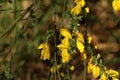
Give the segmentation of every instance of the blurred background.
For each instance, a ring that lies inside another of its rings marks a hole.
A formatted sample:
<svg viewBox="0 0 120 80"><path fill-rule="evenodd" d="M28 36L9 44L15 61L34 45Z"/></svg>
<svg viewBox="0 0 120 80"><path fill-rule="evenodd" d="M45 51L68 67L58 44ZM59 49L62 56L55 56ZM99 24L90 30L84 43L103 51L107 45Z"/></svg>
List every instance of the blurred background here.
<svg viewBox="0 0 120 80"><path fill-rule="evenodd" d="M56 26L58 30L60 27L70 27L70 19L69 12L74 6L74 0L0 0L0 80L50 80L46 77L48 76L49 66L48 68L49 62L45 62L41 60L40 59L40 52L37 48L41 42L42 44L46 38L46 33L48 29L50 29L55 26ZM98 46L98 50L101 54L101 56L103 60L103 64L107 66L108 68L112 68L119 71L120 73L120 12L114 12L112 8L112 0L89 0L88 3L89 9L90 7L90 12L87 16L86 21L88 29L88 35L92 36L93 38L93 44ZM81 64L78 59L79 59L79 56L77 60L76 58L73 63L78 66L72 73L71 71L72 80L82 80L82 77L81 73L83 68ZM85 30L84 23L84 18L83 21L80 21L80 30L83 31ZM11 75L8 74L10 73ZM90 80L92 79L87 79Z"/></svg>

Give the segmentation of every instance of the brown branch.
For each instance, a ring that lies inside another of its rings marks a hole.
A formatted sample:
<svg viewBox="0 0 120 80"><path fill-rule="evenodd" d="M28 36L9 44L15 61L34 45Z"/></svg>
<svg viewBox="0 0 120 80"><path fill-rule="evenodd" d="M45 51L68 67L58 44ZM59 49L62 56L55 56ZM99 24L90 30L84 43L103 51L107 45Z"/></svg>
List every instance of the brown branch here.
<svg viewBox="0 0 120 80"><path fill-rule="evenodd" d="M7 34L9 34L12 30L12 28L13 30L17 22L18 23L29 11L30 13L32 6L33 8L33 4L31 4L30 7L27 8L20 17L17 18L6 30L0 35L0 39Z"/></svg>

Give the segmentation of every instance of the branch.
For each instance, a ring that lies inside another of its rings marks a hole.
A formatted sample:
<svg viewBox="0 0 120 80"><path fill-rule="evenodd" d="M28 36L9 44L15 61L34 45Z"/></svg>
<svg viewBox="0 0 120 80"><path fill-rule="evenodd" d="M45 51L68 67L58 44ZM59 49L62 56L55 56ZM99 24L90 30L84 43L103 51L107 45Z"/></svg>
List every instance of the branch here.
<svg viewBox="0 0 120 80"><path fill-rule="evenodd" d="M13 30L17 22L18 23L29 11L30 13L32 6L33 8L33 4L31 4L30 7L29 7L23 12L22 16L18 17L6 30L0 35L0 39L7 34L9 34L12 30L12 28Z"/></svg>

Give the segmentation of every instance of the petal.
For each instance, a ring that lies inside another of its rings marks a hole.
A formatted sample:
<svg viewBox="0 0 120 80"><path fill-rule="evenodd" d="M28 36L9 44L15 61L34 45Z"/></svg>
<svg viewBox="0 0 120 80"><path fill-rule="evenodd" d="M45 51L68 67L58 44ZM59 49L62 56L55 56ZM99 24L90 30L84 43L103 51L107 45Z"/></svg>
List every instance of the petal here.
<svg viewBox="0 0 120 80"><path fill-rule="evenodd" d="M75 3L78 4L82 5L82 7L85 5L85 1L83 0L75 0Z"/></svg>
<svg viewBox="0 0 120 80"><path fill-rule="evenodd" d="M81 53L81 58L82 60L86 60L87 56L86 57L86 53Z"/></svg>
<svg viewBox="0 0 120 80"><path fill-rule="evenodd" d="M76 44L78 49L80 52L81 53L85 52L84 51L84 47L85 48L83 44L83 43L78 40L76 40Z"/></svg>
<svg viewBox="0 0 120 80"><path fill-rule="evenodd" d="M62 45L63 44L67 46L69 46L70 45L69 40L68 38L64 38L62 41Z"/></svg>
<svg viewBox="0 0 120 80"><path fill-rule="evenodd" d="M40 59L43 59L44 55L44 50L42 50L41 53Z"/></svg>
<svg viewBox="0 0 120 80"><path fill-rule="evenodd" d="M100 74L100 70L99 66L95 65L93 65L92 69L92 73L94 77L94 78L98 78Z"/></svg>
<svg viewBox="0 0 120 80"><path fill-rule="evenodd" d="M105 72L113 77L115 77L119 75L119 72L116 71L112 69L108 70Z"/></svg>
<svg viewBox="0 0 120 80"><path fill-rule="evenodd" d="M70 67L71 72L72 71L76 68L72 65L71 67Z"/></svg>
<svg viewBox="0 0 120 80"><path fill-rule="evenodd" d="M117 3L120 3L120 0L113 0L112 5L114 11L120 11L120 4Z"/></svg>
<svg viewBox="0 0 120 80"><path fill-rule="evenodd" d="M70 46L69 39L68 38L64 38L61 42L61 44L57 45L58 48L62 50L63 49L68 49Z"/></svg>
<svg viewBox="0 0 120 80"><path fill-rule="evenodd" d="M118 80L120 79L116 78L112 77L113 80Z"/></svg>
<svg viewBox="0 0 120 80"><path fill-rule="evenodd" d="M72 36L71 36L70 32L66 29L60 29L60 33L61 35L70 39L71 39Z"/></svg>
<svg viewBox="0 0 120 80"><path fill-rule="evenodd" d="M107 73L103 73L100 77L100 80L108 80L108 78L106 74Z"/></svg>
<svg viewBox="0 0 120 80"><path fill-rule="evenodd" d="M50 49L48 44L46 44L45 47L46 47L44 55L45 55L45 59L51 60L50 59Z"/></svg>
<svg viewBox="0 0 120 80"><path fill-rule="evenodd" d="M73 14L75 16L79 15L81 12L81 6L82 5L78 4L71 10L71 14Z"/></svg>
<svg viewBox="0 0 120 80"><path fill-rule="evenodd" d="M81 2L82 8L85 4L85 1L83 0L81 0Z"/></svg>
<svg viewBox="0 0 120 80"><path fill-rule="evenodd" d="M39 45L38 48L38 49L42 49L44 47L44 43L43 43Z"/></svg>
<svg viewBox="0 0 120 80"><path fill-rule="evenodd" d="M69 62L69 61L71 57L71 55L69 54L67 49L64 49L61 54L63 64L64 63Z"/></svg>
<svg viewBox="0 0 120 80"><path fill-rule="evenodd" d="M61 44L57 46L60 50L67 49L68 49L68 47L62 44Z"/></svg>
<svg viewBox="0 0 120 80"><path fill-rule="evenodd" d="M76 30L75 34L78 40L84 43L84 39L83 34L77 31Z"/></svg>
<svg viewBox="0 0 120 80"><path fill-rule="evenodd" d="M42 47L41 53L41 55L40 59L45 60L47 59L50 60L50 51L48 43L43 43L37 48L41 49Z"/></svg>
<svg viewBox="0 0 120 80"><path fill-rule="evenodd" d="M81 0L75 0L75 2L77 5L80 1Z"/></svg>
<svg viewBox="0 0 120 80"><path fill-rule="evenodd" d="M88 73L91 73L92 71L93 64L92 63L88 63L87 70Z"/></svg>

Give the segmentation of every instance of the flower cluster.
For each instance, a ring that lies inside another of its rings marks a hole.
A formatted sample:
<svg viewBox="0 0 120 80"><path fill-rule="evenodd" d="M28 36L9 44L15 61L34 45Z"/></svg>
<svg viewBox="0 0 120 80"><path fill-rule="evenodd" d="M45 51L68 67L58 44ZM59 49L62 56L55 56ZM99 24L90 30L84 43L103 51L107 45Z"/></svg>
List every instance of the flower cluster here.
<svg viewBox="0 0 120 80"><path fill-rule="evenodd" d="M69 40L74 38L72 37L75 37L75 43L72 42L72 44L76 44L76 46L81 54L81 59L84 60L86 59L86 55L85 46L84 42L85 43L83 34L78 31L71 31L74 33L72 34L66 29L60 29L60 33L63 37L64 35L64 39L62 39L61 44L60 44L56 47L60 48L58 49L62 51L61 53L62 61L63 63L68 62L69 62L71 56L69 52L68 54L68 50L70 50L70 44ZM92 38L90 37L88 37L88 43L91 43Z"/></svg>
<svg viewBox="0 0 120 80"><path fill-rule="evenodd" d="M64 28L60 29L60 30L60 35L64 38L62 39L61 40L61 44L58 44L57 47L59 49L62 63L68 63L70 60L72 56L71 57L71 53L69 53L69 52L71 48L71 44L70 40L73 39L75 40L75 43L72 42L72 44L76 44L76 48L78 49L82 60L84 60L88 59L87 70L88 74L92 74L94 78L98 79L99 78L101 80L109 80L109 78L113 79L114 80L119 80L118 78L119 74L120 73L112 69L108 69L102 64L102 60L101 60L99 52L97 55L93 54L88 54L91 56L87 57L87 52L85 48L85 44L86 45L85 43L88 43L86 44L90 45L92 41L92 37L87 37L87 42L86 42L85 41L84 35L80 32L78 30L76 31L73 30L72 33L67 29ZM49 61L50 59L50 51L49 46L47 42L40 44L40 47L39 45L38 49L42 49L41 52L41 56L40 58L44 60L48 59ZM57 67L54 66L50 68L50 72L56 72L56 68L59 69L60 69L62 65L60 64L58 65L57 66ZM70 70L74 70L74 66L73 65L70 69ZM95 48L96 50L96 45Z"/></svg>
<svg viewBox="0 0 120 80"><path fill-rule="evenodd" d="M65 38L61 39L61 44L58 44L57 47L61 53L60 54L62 61L62 63L66 63L70 61L71 57L71 53L69 53L70 49L71 49L70 40L74 38L75 39L75 43L73 41L72 44L77 44L76 45L77 48L81 54L81 59L84 60L85 60L87 56L86 55L85 47L85 43L83 34L78 31L71 31L74 33L70 33L70 31L64 28L63 28L61 29L60 30L60 35L64 37ZM50 60L50 51L48 43L47 42L45 43L40 44L40 47L39 45L38 49L42 49L41 52L41 59L46 60L46 59ZM88 42L90 45L92 38L91 37L88 37Z"/></svg>
<svg viewBox="0 0 120 80"><path fill-rule="evenodd" d="M74 32L76 39L76 45L78 49L81 54L81 59L84 60L87 58L86 53L85 46L85 42L83 34L78 31ZM92 40L92 37L89 36L87 39L89 41L86 43L90 44Z"/></svg>
<svg viewBox="0 0 120 80"><path fill-rule="evenodd" d="M62 62L64 63L69 62L69 61L71 57L71 56L68 52L68 51L70 48L69 38L70 39L71 39L71 35L69 31L66 29L60 29L60 33L63 37L64 35L64 39L62 39L61 44L60 44L57 46L61 52Z"/></svg>
<svg viewBox="0 0 120 80"><path fill-rule="evenodd" d="M110 80L108 79L116 80L120 80L118 79L119 73L119 72L115 70L111 69L107 69L102 63L102 60L100 58L100 54L97 54L96 58L95 56L93 56L91 57L88 62L87 70L88 74L93 74L93 77L100 80Z"/></svg>
<svg viewBox="0 0 120 80"><path fill-rule="evenodd" d="M101 55L94 50L98 47L93 47L92 42L92 37L87 35L88 34L83 35L78 29L79 28L76 28L77 25L73 25L76 26L70 30L72 31L69 31L69 30L65 28L61 28L59 31L60 35L59 33L60 40L59 38L60 42L60 44L56 44L55 47L57 52L54 53L60 53L56 55L59 56L61 59L61 64L57 65L57 64L53 66L50 68L50 72L54 73L55 72L61 68L62 66L62 62L63 64L65 63L69 63L72 58L72 55L74 55L74 53L72 53L73 48L72 46L74 43L75 52L79 51L82 61L86 61L87 63L87 72L88 74L92 74L94 78L101 80L120 80L118 79L119 73L119 72L115 70L111 69L107 69L102 63ZM86 2L83 0L76 0L74 1L76 5L71 11L71 15L72 14L74 15L72 16L79 17L80 14L82 10L86 11L86 13L89 13L89 9L90 8L86 7ZM50 60L50 47L48 43L49 42L47 42L40 44L41 45L37 48L40 49L41 49L41 55L40 59L45 60ZM117 3L120 3L120 0L113 0L112 6L115 11L119 11L120 9L120 5ZM73 71L75 67L74 66L71 66L70 68L69 66L69 70ZM63 72L62 71L61 76L65 76ZM90 50L87 49L88 46ZM76 19L75 21L77 21ZM77 24L77 22L75 23Z"/></svg>

